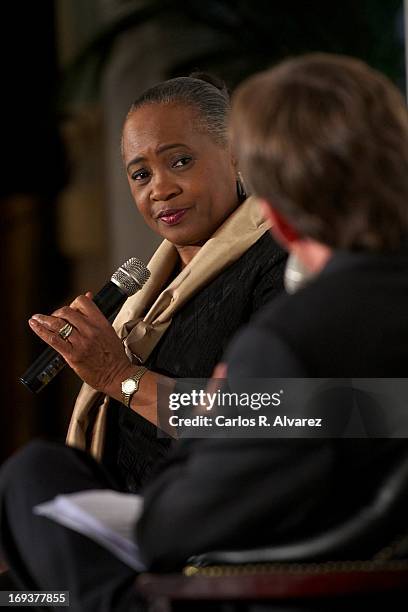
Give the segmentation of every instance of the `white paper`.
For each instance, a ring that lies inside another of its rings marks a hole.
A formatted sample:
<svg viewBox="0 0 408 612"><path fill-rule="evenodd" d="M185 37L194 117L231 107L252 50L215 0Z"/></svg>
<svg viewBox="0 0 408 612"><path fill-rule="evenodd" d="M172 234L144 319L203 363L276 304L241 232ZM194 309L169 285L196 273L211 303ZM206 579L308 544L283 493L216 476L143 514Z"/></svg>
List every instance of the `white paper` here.
<svg viewBox="0 0 408 612"><path fill-rule="evenodd" d="M141 514L143 506L143 500L142 496L108 490L86 490L66 495L60 495L49 501L38 505L33 508L34 513L48 518L88 537L107 549L115 555L123 562L139 572L147 570L145 566L140 559L139 550L134 538L135 525Z"/></svg>

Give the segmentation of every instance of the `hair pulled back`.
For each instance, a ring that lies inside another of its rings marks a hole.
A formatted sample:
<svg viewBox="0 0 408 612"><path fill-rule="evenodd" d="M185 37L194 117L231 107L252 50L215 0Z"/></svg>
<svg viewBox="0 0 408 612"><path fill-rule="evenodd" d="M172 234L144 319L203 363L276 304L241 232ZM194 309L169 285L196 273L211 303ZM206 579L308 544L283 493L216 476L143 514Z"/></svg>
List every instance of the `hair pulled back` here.
<svg viewBox="0 0 408 612"><path fill-rule="evenodd" d="M212 75L195 71L189 77L179 77L164 81L146 90L134 101L129 111L128 116L140 107L149 104L160 104L164 105L177 104L193 109L196 113L197 128L208 133L216 143L222 146L226 146L228 139L228 118L230 107L230 100L228 91L223 81Z"/></svg>

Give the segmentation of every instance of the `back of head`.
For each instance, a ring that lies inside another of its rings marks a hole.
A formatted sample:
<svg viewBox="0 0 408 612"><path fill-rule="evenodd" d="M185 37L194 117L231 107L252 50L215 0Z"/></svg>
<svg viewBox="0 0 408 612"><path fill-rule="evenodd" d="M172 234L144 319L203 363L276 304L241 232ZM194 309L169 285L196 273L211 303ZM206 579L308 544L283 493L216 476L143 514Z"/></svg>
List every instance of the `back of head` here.
<svg viewBox="0 0 408 612"><path fill-rule="evenodd" d="M207 133L221 146L225 146L228 141L228 119L230 108L230 100L228 91L223 81L212 75L200 72L195 72L187 77L178 77L161 82L145 91L135 100L130 109L129 114L147 104L162 104L166 105L177 104L194 110L197 118L197 128Z"/></svg>
<svg viewBox="0 0 408 612"><path fill-rule="evenodd" d="M322 54L310 54L285 61L270 70L252 76L239 87L233 101L232 122L233 143L244 177L256 195L265 199L290 222L299 233L334 247L352 250L391 250L399 248L408 232L408 113L402 95L388 79L362 62L350 57Z"/></svg>

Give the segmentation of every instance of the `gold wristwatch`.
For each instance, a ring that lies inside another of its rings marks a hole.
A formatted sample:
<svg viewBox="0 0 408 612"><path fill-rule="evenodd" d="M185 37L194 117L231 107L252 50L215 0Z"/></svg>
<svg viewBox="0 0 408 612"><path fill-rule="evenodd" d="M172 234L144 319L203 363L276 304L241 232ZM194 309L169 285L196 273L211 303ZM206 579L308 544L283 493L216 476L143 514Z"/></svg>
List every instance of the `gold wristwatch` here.
<svg viewBox="0 0 408 612"><path fill-rule="evenodd" d="M134 375L122 381L121 386L123 402L125 406L129 407L131 400L132 396L138 391L140 380L147 370L147 368L143 366L139 366L135 371Z"/></svg>

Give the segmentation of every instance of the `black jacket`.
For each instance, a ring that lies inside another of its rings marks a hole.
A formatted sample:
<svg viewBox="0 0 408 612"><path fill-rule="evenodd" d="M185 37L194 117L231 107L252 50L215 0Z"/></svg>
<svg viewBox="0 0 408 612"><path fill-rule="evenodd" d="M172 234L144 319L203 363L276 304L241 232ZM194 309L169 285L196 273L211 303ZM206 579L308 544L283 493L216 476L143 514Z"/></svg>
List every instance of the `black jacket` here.
<svg viewBox="0 0 408 612"><path fill-rule="evenodd" d="M210 377L216 364L220 361L230 340L240 327L248 322L253 314L283 291L283 271L287 255L267 232L243 255L200 291L177 312L168 329L146 362L147 368L173 378L205 378ZM129 408L118 402L111 402L109 417L109 444L105 462L116 475L126 489L136 493L148 481L153 471L160 468L160 462L167 454L172 443L170 438L158 437L157 428Z"/></svg>
<svg viewBox="0 0 408 612"><path fill-rule="evenodd" d="M406 440L358 439L281 439L184 440L162 472L145 491L144 513L137 526L137 538L143 555L149 566L165 571L180 568L189 556L211 550L253 547L286 543L319 532L352 514L369 498L380 476L390 469L407 448ZM236 338L227 354L230 375L236 377L405 377L408 369L408 254L383 255L343 254L335 256L320 275L309 286L292 296L284 295L263 309L251 324ZM378 547L383 534L378 534Z"/></svg>

